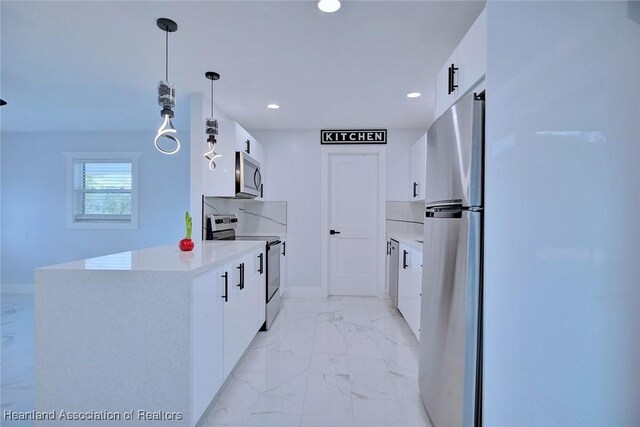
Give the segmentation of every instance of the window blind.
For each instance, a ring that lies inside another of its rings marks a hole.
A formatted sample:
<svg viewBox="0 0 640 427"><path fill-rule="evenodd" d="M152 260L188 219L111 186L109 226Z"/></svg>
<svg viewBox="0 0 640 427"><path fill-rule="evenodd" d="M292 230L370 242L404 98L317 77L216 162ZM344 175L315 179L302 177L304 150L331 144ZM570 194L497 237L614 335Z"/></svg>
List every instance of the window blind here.
<svg viewBox="0 0 640 427"><path fill-rule="evenodd" d="M132 162L106 161L75 161L74 166L74 217L76 221L118 221L127 222L131 221L132 195Z"/></svg>

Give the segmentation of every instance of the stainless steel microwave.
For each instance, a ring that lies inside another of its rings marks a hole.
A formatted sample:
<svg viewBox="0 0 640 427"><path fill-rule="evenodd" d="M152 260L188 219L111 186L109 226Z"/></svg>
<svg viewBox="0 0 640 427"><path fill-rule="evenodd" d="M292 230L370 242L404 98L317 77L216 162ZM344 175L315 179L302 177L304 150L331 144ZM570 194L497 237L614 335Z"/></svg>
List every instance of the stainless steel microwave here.
<svg viewBox="0 0 640 427"><path fill-rule="evenodd" d="M236 154L235 177L235 186L236 198L253 198L261 196L262 190L262 177L260 171L260 163L242 151L238 151Z"/></svg>

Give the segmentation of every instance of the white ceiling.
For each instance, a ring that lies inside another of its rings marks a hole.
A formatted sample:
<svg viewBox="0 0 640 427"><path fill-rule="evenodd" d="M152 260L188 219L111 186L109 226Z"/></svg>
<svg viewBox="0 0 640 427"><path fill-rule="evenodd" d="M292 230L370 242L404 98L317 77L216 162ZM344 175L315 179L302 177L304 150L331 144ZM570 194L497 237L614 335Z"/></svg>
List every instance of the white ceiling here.
<svg viewBox="0 0 640 427"><path fill-rule="evenodd" d="M176 21L180 28L169 36L170 55L169 80L175 85L178 96L176 115L178 127L188 127L188 93L209 91L209 81L204 78L204 71L215 70L223 76L216 84L216 104L231 117L251 129L353 128L358 127L425 128L432 122L434 77L485 4L481 1L344 1L341 10L330 15L319 11L315 1L124 1L42 2L2 0L1 7L0 96L10 104L2 108L2 130L104 130L155 129L160 123L159 108L156 103L157 82L164 78L164 33L156 27L156 18L167 17ZM422 98L406 99L406 92L422 91ZM280 103L281 110L266 110L267 103Z"/></svg>

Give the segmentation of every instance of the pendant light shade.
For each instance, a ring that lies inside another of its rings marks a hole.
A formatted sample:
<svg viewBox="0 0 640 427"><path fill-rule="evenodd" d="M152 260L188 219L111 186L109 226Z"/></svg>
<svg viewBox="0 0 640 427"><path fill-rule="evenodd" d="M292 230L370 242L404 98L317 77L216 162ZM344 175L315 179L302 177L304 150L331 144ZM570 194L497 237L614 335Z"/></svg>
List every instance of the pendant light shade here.
<svg viewBox="0 0 640 427"><path fill-rule="evenodd" d="M164 120L157 133L154 139L154 144L157 149L164 154L173 154L179 151L180 147L180 143L178 139L175 135L177 131L171 120L174 116L173 108L175 108L176 101L175 90L174 86L168 82L168 33L177 31L177 24L172 20L165 18L161 18L157 20L157 27L165 32L165 80L158 83L158 104L162 107L161 116Z"/></svg>
<svg viewBox="0 0 640 427"><path fill-rule="evenodd" d="M214 81L219 80L220 76L218 73L211 71L205 73L205 77L211 81L211 116L206 119L205 131L208 137L206 142L208 151L203 155L208 161L209 170L216 170L216 165L215 160L221 157L221 155L215 152L216 145L217 141L216 136L218 133L218 123L214 116Z"/></svg>

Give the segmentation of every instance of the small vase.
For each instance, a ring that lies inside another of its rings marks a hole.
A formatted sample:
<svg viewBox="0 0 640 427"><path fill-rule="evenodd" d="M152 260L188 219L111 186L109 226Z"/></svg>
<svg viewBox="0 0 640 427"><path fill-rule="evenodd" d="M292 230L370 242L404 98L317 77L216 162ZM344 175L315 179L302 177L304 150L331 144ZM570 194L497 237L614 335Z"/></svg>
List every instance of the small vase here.
<svg viewBox="0 0 640 427"><path fill-rule="evenodd" d="M194 243L191 239L185 238L186 239L182 239L179 243L179 249L186 252L188 251L192 251L194 247Z"/></svg>

